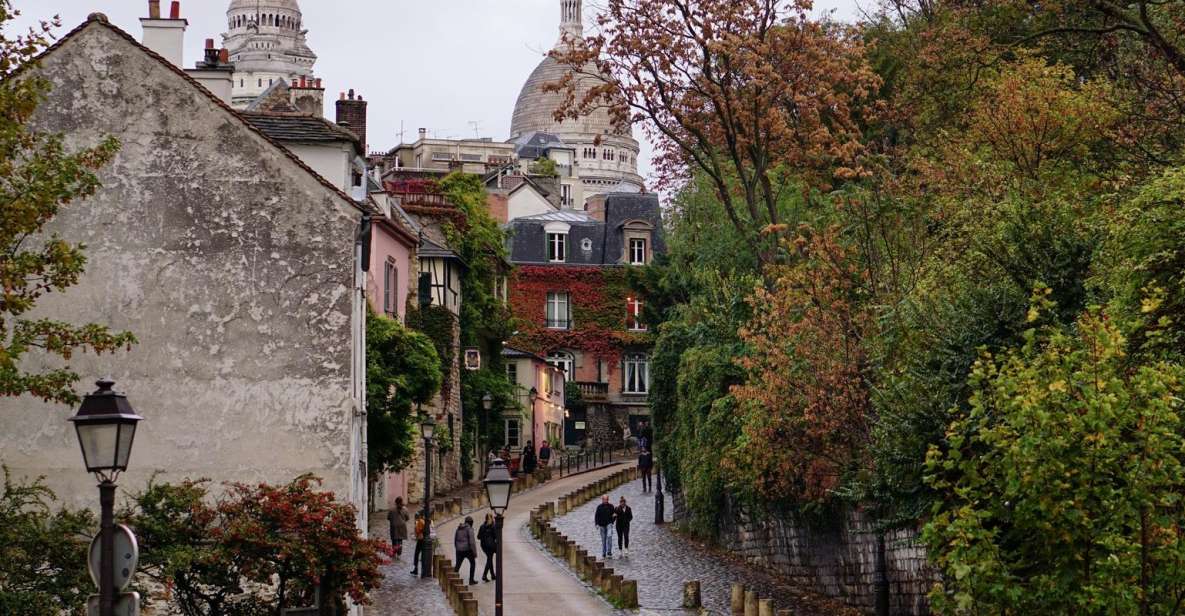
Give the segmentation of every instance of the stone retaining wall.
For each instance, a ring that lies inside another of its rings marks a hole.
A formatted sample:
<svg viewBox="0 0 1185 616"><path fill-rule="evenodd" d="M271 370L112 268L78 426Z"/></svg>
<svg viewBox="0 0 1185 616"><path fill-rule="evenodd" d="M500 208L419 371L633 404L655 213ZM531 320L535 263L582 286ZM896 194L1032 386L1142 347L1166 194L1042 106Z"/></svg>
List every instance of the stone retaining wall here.
<svg viewBox="0 0 1185 616"><path fill-rule="evenodd" d="M860 511L848 511L841 522L829 528L818 524L807 524L790 513L766 513L754 515L735 506L727 506L722 513L718 542L750 563L790 579L799 585L840 600L869 614L874 610L874 583L877 536L869 519ZM930 613L927 594L937 578L936 572L928 565L924 547L920 544L916 530L895 530L886 535L886 562L890 584L890 605L893 616L925 616ZM673 494L673 514L680 517L685 510L679 494Z"/></svg>

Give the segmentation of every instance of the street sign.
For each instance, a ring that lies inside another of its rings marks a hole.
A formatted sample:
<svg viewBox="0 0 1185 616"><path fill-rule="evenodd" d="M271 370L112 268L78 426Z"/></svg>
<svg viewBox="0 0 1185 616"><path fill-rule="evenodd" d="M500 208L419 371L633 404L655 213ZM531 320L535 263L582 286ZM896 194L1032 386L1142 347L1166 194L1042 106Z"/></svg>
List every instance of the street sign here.
<svg viewBox="0 0 1185 616"><path fill-rule="evenodd" d="M113 576L115 587L117 592L125 590L129 585L137 567L139 553L137 540L131 530L126 525L116 524L114 531L114 549ZM99 574L101 554L101 534L97 534L90 545L88 563L88 570L95 585L99 587Z"/></svg>
<svg viewBox="0 0 1185 616"><path fill-rule="evenodd" d="M140 596L138 592L132 592L119 594L116 599L113 612L114 616L140 616ZM99 616L100 612L99 606L100 600L100 596L96 594L88 596L87 607L87 616Z"/></svg>

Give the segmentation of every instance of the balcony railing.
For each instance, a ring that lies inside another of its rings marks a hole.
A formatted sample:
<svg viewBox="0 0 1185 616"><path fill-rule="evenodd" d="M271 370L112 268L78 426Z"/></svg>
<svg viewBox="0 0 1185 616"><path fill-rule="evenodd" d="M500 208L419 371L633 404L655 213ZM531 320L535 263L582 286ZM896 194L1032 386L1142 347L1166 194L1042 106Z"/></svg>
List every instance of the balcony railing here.
<svg viewBox="0 0 1185 616"><path fill-rule="evenodd" d="M577 387L583 399L587 401L604 401L608 399L609 391L609 384L596 382L576 382Z"/></svg>

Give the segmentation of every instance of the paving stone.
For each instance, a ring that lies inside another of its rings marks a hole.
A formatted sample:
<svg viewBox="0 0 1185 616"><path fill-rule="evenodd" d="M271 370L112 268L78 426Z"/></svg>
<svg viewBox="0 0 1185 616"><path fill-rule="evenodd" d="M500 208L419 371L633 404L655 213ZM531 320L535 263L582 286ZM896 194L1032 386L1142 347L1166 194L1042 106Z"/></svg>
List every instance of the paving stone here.
<svg viewBox="0 0 1185 616"><path fill-rule="evenodd" d="M414 549L414 540L404 543L404 552L400 558L393 560L391 564L381 567L384 578L380 588L371 593L372 605L365 608L365 616L455 616L438 582L433 578L421 578L410 574ZM375 516L372 520L370 530L372 536L385 538L388 534L386 518Z"/></svg>

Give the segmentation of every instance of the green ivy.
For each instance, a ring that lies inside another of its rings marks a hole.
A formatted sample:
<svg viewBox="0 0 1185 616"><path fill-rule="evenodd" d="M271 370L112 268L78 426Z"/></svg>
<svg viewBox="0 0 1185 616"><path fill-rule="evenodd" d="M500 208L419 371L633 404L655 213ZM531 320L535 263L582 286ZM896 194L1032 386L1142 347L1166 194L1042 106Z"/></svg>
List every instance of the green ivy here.
<svg viewBox="0 0 1185 616"><path fill-rule="evenodd" d="M399 470L407 465L412 455L416 429L415 407L430 401L439 390L442 382L441 362L433 340L423 334L407 328L391 318L379 315L368 309L366 351L367 373L368 441L368 467L372 475L390 470Z"/></svg>

